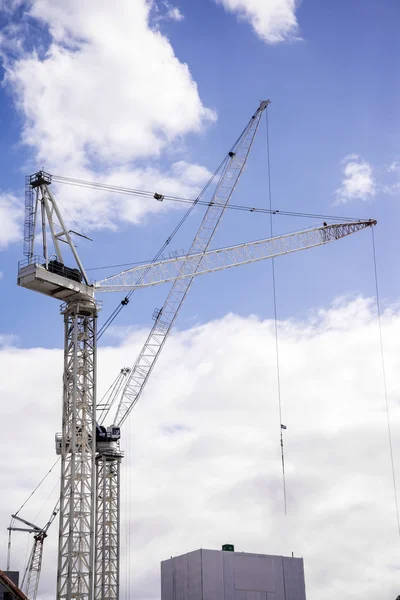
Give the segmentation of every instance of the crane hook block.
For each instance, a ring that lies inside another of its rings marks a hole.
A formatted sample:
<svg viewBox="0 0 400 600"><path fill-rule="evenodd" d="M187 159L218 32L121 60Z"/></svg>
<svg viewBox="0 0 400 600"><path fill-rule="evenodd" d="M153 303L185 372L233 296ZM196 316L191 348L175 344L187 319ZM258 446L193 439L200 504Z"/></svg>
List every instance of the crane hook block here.
<svg viewBox="0 0 400 600"><path fill-rule="evenodd" d="M126 306L129 302L129 300L126 296L121 302L122 307L123 306Z"/></svg>
<svg viewBox="0 0 400 600"><path fill-rule="evenodd" d="M155 199L161 202L162 201L164 200L164 195L157 193L155 193L154 196Z"/></svg>
<svg viewBox="0 0 400 600"><path fill-rule="evenodd" d="M231 158L235 157L236 153L232 151L229 152L229 157Z"/></svg>

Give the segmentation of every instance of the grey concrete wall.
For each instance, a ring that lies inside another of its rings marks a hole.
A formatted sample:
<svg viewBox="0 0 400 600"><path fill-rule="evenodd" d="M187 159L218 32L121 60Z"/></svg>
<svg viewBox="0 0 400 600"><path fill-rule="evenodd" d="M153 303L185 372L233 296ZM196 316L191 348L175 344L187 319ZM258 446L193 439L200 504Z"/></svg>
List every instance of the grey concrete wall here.
<svg viewBox="0 0 400 600"><path fill-rule="evenodd" d="M161 563L161 600L306 600L303 559L268 555L208 550L199 550L181 556L175 557Z"/></svg>

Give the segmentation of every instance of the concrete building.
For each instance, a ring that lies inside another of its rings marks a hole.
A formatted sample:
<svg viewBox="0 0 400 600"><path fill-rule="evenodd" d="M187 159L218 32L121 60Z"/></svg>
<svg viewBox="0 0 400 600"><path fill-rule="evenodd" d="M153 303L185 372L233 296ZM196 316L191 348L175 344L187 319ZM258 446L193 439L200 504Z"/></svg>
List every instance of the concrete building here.
<svg viewBox="0 0 400 600"><path fill-rule="evenodd" d="M202 549L161 562L161 600L306 600L303 558L297 558L229 551L219 551Z"/></svg>
<svg viewBox="0 0 400 600"><path fill-rule="evenodd" d="M17 571L4 571L5 575L17 586L19 585L19 572ZM0 600L11 600L12 598L11 594L7 591L1 583L0 584Z"/></svg>

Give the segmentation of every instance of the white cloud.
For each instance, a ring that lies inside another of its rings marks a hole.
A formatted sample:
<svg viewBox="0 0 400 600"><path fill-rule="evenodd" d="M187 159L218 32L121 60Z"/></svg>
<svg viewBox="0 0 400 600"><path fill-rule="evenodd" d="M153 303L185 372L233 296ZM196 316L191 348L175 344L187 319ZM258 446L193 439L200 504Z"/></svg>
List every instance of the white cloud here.
<svg viewBox="0 0 400 600"><path fill-rule="evenodd" d="M65 221L69 222L69 215L85 230L89 230L105 228L115 229L118 222L127 222L135 224L142 223L146 216L170 209L182 208L182 204L170 202L161 202L151 199L120 194L100 192L96 190L65 185L54 185L56 195L61 201L63 206L68 206L68 214ZM109 174L94 178L105 184L155 192L187 198L194 198L212 174L203 166L181 160L173 163L169 169L160 170L156 167L137 168L115 167ZM93 179L93 175L88 169L76 170L70 175L84 180Z"/></svg>
<svg viewBox="0 0 400 600"><path fill-rule="evenodd" d="M238 550L304 556L308 600L357 600L361 597L395 598L398 593L398 537L392 487L384 395L379 364L379 336L373 300L359 298L350 302L338 301L331 308L316 312L308 321L281 321L280 331L281 376L288 502L288 517L283 512L273 322L232 316L172 335L144 395L123 430L124 463L122 469L122 595L153 600L159 598L159 560L201 547L218 548L229 539ZM62 350L6 349L0 355L0 422L19 425L4 428L3 444L14 452L0 455L0 475L6 487L1 501L0 564L5 561L8 516L19 507L55 459L52 434L60 428L60 406L53 398L60 398ZM400 452L400 400L398 392L398 341L400 333L400 311L394 308L383 313L382 323L395 458ZM99 391L105 390L121 367L131 363L144 340L145 332L136 330L120 347L99 349ZM55 595L57 528L55 523L45 543L43 585L40 597L46 600ZM41 508L40 524L49 516L58 489L42 507L58 480L53 474L24 510L25 517L32 520ZM24 534L14 534L13 567L21 566L26 544ZM21 387L20 373L29 384ZM399 464L395 471L400 481Z"/></svg>
<svg viewBox="0 0 400 600"><path fill-rule="evenodd" d="M400 164L398 161L394 161L387 167L387 171L391 173L398 172L400 171Z"/></svg>
<svg viewBox="0 0 400 600"><path fill-rule="evenodd" d="M114 5L105 2L72 0L66 4L61 0L32 0L29 15L49 31L51 42L46 51L19 52L17 58L5 57L6 81L13 91L16 102L25 120L22 136L24 143L31 147L36 164L44 165L48 171L77 176L85 172L88 179L108 178L122 171L134 181L139 173L158 173L159 178L169 178L173 168L165 171L164 163L157 162L168 149L169 155L182 149L183 136L190 132L200 132L207 123L215 120L215 113L203 105L188 66L176 58L172 45L160 30L149 25L152 2L123 0ZM91 201L86 201L84 207L91 221L97 226L99 219ZM180 19L180 12L169 3L166 7L170 18ZM137 161L144 158L153 160L152 166L145 170ZM145 189L153 182L154 177L143 181ZM9 47L3 33L4 53ZM143 204L138 212L145 214L148 210ZM121 217L120 213L115 214L113 224ZM181 185L188 186L190 180L182 180ZM105 211L112 213L109 205Z"/></svg>
<svg viewBox="0 0 400 600"><path fill-rule="evenodd" d="M184 16L179 9L179 8L171 4L167 0L163 0L161 7L156 3L153 4L152 7L155 13L153 19L157 22L165 20L180 21L184 20Z"/></svg>
<svg viewBox="0 0 400 600"><path fill-rule="evenodd" d="M284 41L288 39L293 39L298 30L298 24L296 16L296 12L297 0L216 0L217 3L222 4L227 11L237 14L238 18L248 22L252 27L257 36L267 43L273 44Z"/></svg>
<svg viewBox="0 0 400 600"><path fill-rule="evenodd" d="M0 194L0 250L4 249L11 243L18 241L22 238L23 212L19 200L11 194L4 193Z"/></svg>
<svg viewBox="0 0 400 600"><path fill-rule="evenodd" d="M0 347L10 347L16 344L17 340L16 336L12 334L0 334ZM1 273L0 279L2 278L2 274Z"/></svg>
<svg viewBox="0 0 400 600"><path fill-rule="evenodd" d="M344 166L342 184L340 188L336 190L336 204L344 204L352 200L360 199L364 201L374 198L377 194L393 196L400 196L400 182L398 176L400 169L400 162L394 161L388 165L373 166L367 162L358 154L349 154L340 162Z"/></svg>
<svg viewBox="0 0 400 600"><path fill-rule="evenodd" d="M168 8L167 17L172 20L179 21L183 20L184 18L183 14L180 11L178 7L174 7L170 6Z"/></svg>
<svg viewBox="0 0 400 600"><path fill-rule="evenodd" d="M392 196L400 196L400 181L399 177L400 169L400 164L398 161L394 161L386 167L385 171L391 175L387 176L385 183L381 187L382 193Z"/></svg>
<svg viewBox="0 0 400 600"><path fill-rule="evenodd" d="M347 155L342 161L342 165L344 163L342 184L340 188L335 192L338 204L344 204L352 200L359 199L366 201L376 195L376 184L371 165L356 154Z"/></svg>
<svg viewBox="0 0 400 600"><path fill-rule="evenodd" d="M396 182L391 184L385 184L382 189L383 193L393 196L397 196L400 195L400 180Z"/></svg>

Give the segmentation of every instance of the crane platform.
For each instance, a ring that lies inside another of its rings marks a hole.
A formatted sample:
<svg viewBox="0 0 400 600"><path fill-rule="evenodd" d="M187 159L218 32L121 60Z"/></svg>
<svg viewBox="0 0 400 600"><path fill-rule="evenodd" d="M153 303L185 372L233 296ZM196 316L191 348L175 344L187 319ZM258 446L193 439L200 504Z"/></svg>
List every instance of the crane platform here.
<svg viewBox="0 0 400 600"><path fill-rule="evenodd" d="M63 301L67 301L80 296L84 299L94 300L94 287L81 282L82 278L80 272L76 269L72 269L57 261L50 261L47 266L38 256L32 259L19 262L18 277L18 285L41 293Z"/></svg>

